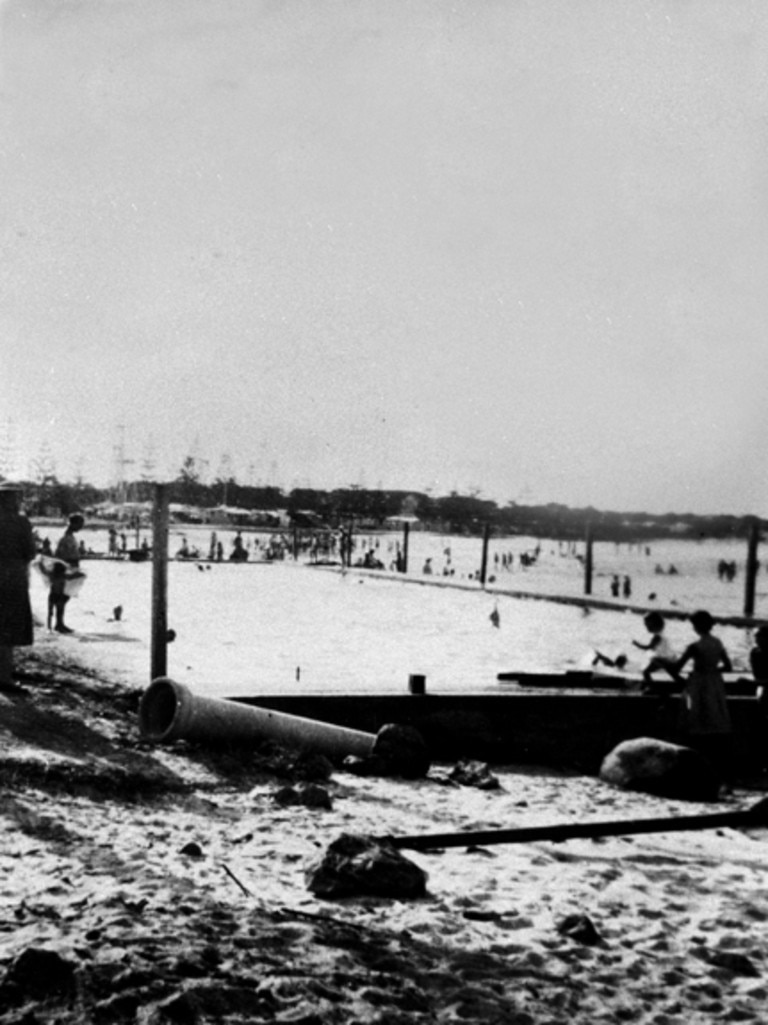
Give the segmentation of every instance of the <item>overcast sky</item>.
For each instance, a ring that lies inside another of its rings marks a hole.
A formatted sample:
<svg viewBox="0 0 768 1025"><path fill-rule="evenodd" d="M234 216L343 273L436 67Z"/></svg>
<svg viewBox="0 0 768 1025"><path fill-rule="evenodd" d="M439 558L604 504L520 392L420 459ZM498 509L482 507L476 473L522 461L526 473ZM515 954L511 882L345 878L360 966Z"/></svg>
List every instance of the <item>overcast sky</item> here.
<svg viewBox="0 0 768 1025"><path fill-rule="evenodd" d="M114 450L122 436L133 477L149 455L161 479L175 476L185 456L193 453L215 475L227 455L236 478L325 487L353 484L449 492L477 487L489 498L652 511L768 513L768 4L757 0L7 0L0 5L0 232L0 429L9 430L17 475L49 452L60 478L108 482L116 476Z"/></svg>

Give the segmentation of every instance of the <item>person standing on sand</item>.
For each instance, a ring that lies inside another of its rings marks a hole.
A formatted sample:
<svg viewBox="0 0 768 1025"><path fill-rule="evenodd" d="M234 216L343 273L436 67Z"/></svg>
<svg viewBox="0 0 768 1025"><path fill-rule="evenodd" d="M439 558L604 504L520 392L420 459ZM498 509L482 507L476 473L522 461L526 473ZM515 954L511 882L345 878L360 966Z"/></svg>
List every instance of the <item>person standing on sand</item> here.
<svg viewBox="0 0 768 1025"><path fill-rule="evenodd" d="M689 661L693 663L692 672L686 681L682 695L683 709L682 728L691 745L709 758L728 776L730 764L731 723L722 671L732 671L731 659L720 639L710 634L715 623L709 612L700 609L689 618L699 638L688 646L682 656L672 665L678 675Z"/></svg>
<svg viewBox="0 0 768 1025"><path fill-rule="evenodd" d="M75 535L83 528L85 520L81 514L75 513L69 516L67 529L59 541L55 550L55 558L61 562L56 563L52 574L48 602L47 627L51 628L53 618L55 613L54 629L59 633L68 634L74 631L64 623L65 608L69 600L66 590L66 573L68 568L75 569L79 568L80 552Z"/></svg>
<svg viewBox="0 0 768 1025"><path fill-rule="evenodd" d="M15 692L22 690L12 681L13 661L13 647L33 644L33 623L29 595L29 564L37 554L31 525L26 517L19 511L22 488L8 481L0 483L0 691Z"/></svg>

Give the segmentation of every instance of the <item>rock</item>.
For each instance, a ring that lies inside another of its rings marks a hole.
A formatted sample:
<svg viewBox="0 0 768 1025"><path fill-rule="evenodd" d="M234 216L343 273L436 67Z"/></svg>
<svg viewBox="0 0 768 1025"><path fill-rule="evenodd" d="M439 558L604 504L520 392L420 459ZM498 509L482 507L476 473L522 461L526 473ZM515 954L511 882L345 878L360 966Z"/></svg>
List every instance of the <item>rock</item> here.
<svg viewBox="0 0 768 1025"><path fill-rule="evenodd" d="M109 1025L115 1022L127 1019L132 1021L142 1004L141 996L133 991L115 994L95 1004L93 1011L95 1021Z"/></svg>
<svg viewBox="0 0 768 1025"><path fill-rule="evenodd" d="M370 836L355 834L343 834L332 842L322 857L306 871L307 888L317 896L329 899L352 896L379 896L408 899L425 896L427 875L422 869L407 859L391 844Z"/></svg>
<svg viewBox="0 0 768 1025"><path fill-rule="evenodd" d="M292 786L284 786L277 790L273 795L273 801L277 804L284 807L289 806L298 805L300 802L298 791Z"/></svg>
<svg viewBox="0 0 768 1025"><path fill-rule="evenodd" d="M288 786L280 788L273 796L274 802L284 807L302 805L309 808L318 808L328 810L332 809L332 802L327 789L318 785L319 784L304 784L298 788Z"/></svg>
<svg viewBox="0 0 768 1025"><path fill-rule="evenodd" d="M314 783L308 783L299 788L299 797L300 803L309 808L328 810L332 810L332 802L328 791L326 788Z"/></svg>
<svg viewBox="0 0 768 1025"><path fill-rule="evenodd" d="M190 842L181 847L180 854L190 857L199 859L204 857L202 849L198 843L194 842Z"/></svg>
<svg viewBox="0 0 768 1025"><path fill-rule="evenodd" d="M140 1008L136 1015L136 1019L139 1025L167 1025L172 1022L176 1025L196 1025L199 1019L194 1001L188 993L178 992L162 1002Z"/></svg>
<svg viewBox="0 0 768 1025"><path fill-rule="evenodd" d="M297 780L309 782L328 781L331 777L335 768L332 763L326 756L314 752L301 752L292 765L292 773Z"/></svg>
<svg viewBox="0 0 768 1025"><path fill-rule="evenodd" d="M346 757L343 762L343 769L360 776L383 776L413 779L424 777L429 771L431 761L427 747L421 735L413 727L397 724L387 724L380 729L377 735L370 755L363 757L351 755Z"/></svg>
<svg viewBox="0 0 768 1025"><path fill-rule="evenodd" d="M6 981L17 986L25 993L37 999L43 999L51 996L71 993L74 989L75 981L75 964L62 958L57 952L39 948L27 948L9 967L6 977Z"/></svg>
<svg viewBox="0 0 768 1025"><path fill-rule="evenodd" d="M599 776L604 781L626 789L636 790L668 798L703 801L717 800L721 783L715 768L701 754L690 748L651 738L643 737L625 741L616 746L605 758L600 769Z"/></svg>
<svg viewBox="0 0 768 1025"><path fill-rule="evenodd" d="M487 763L474 760L462 760L450 771L450 779L464 786L470 786L485 790L496 789L500 788L499 780L491 773Z"/></svg>
<svg viewBox="0 0 768 1025"><path fill-rule="evenodd" d="M749 977L759 977L760 973L754 963L745 955L738 952L724 951L708 951L704 959L713 966L726 969L737 975Z"/></svg>
<svg viewBox="0 0 768 1025"><path fill-rule="evenodd" d="M385 766L385 775L400 776L410 779L421 778L428 773L431 762L427 747L420 733L414 727L398 724L387 724L378 731L372 750L372 757L381 760Z"/></svg>
<svg viewBox="0 0 768 1025"><path fill-rule="evenodd" d="M605 942L598 932L590 918L583 914L571 914L558 923L557 930L560 934L586 945L604 945Z"/></svg>

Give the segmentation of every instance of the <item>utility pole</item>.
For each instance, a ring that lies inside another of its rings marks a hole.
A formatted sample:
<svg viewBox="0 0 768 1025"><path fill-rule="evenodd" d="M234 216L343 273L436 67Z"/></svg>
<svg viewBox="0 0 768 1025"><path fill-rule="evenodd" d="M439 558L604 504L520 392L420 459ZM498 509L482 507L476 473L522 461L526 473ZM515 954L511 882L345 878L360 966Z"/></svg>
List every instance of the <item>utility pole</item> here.
<svg viewBox="0 0 768 1025"><path fill-rule="evenodd" d="M584 595L592 595L593 557L593 536L591 520L587 520L585 531L585 549L584 576Z"/></svg>
<svg viewBox="0 0 768 1025"><path fill-rule="evenodd" d="M760 524L758 518L754 518L750 521L748 540L748 549L746 566L745 587L744 615L749 618L754 617L756 581L758 569L757 553L760 535Z"/></svg>

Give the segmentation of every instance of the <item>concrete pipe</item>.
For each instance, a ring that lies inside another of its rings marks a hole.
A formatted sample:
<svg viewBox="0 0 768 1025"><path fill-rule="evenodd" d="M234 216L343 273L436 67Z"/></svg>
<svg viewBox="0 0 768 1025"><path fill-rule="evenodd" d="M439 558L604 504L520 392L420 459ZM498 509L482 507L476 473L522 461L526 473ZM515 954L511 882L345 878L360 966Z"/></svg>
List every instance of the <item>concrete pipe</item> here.
<svg viewBox="0 0 768 1025"><path fill-rule="evenodd" d="M220 744L270 740L286 747L314 751L325 755L330 759L342 759L348 755L363 757L370 755L375 739L375 735L319 721L222 699L201 697L192 693L188 688L166 677L159 677L152 682L142 696L139 709L139 726L142 737L150 742L162 743L179 739Z"/></svg>

